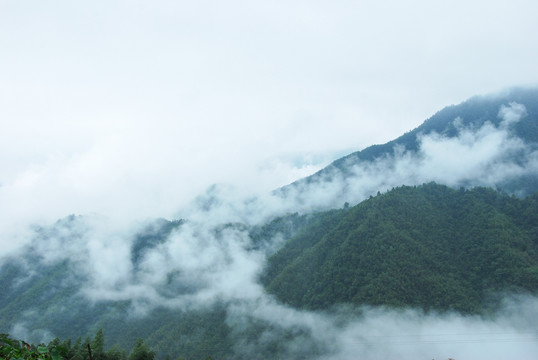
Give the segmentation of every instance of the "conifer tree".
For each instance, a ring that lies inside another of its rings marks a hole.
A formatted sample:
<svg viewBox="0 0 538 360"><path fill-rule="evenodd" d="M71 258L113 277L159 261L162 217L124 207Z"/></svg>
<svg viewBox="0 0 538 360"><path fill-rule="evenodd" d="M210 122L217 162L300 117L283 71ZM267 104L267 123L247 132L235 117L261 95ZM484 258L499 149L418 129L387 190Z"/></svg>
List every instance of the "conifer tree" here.
<svg viewBox="0 0 538 360"><path fill-rule="evenodd" d="M82 345L82 341L81 337L78 337L72 347L70 357L71 360L83 360L83 355L82 353L83 349Z"/></svg>
<svg viewBox="0 0 538 360"><path fill-rule="evenodd" d="M128 360L154 360L155 356L155 352L151 350L150 351L144 343L143 339L139 338L140 339L137 339L136 343L129 356Z"/></svg>
<svg viewBox="0 0 538 360"><path fill-rule="evenodd" d="M106 360L127 360L127 355L126 351L122 348L121 348L119 344L116 344L105 353Z"/></svg>
<svg viewBox="0 0 538 360"><path fill-rule="evenodd" d="M102 328L97 331L97 332L91 344L93 359L94 360L105 360L104 341L104 335L103 330Z"/></svg>
<svg viewBox="0 0 538 360"><path fill-rule="evenodd" d="M86 337L84 341L81 345L80 353L82 357L83 360L90 360L90 357L88 349L88 345L91 345L91 339L88 337Z"/></svg>

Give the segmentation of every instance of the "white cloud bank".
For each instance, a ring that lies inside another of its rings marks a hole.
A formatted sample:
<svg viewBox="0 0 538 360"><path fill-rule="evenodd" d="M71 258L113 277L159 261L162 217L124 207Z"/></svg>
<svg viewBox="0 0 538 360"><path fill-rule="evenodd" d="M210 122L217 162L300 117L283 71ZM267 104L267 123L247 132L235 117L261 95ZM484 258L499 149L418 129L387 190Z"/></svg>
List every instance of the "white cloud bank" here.
<svg viewBox="0 0 538 360"><path fill-rule="evenodd" d="M330 206L342 206L344 201L361 201L379 190L383 191L394 186L419 184L433 180L453 186L493 185L524 174L538 174L538 153L511 133L511 126L526 114L524 105L512 103L500 108L499 116L503 119L498 127L488 122L479 128L463 127L459 119L454 119L459 132L456 137L449 138L435 133L418 135L419 146L416 152L395 148L394 152L373 163L352 164L351 176L345 178L338 171L321 183L313 183L286 198L271 194L252 194L246 189L223 186L212 187L181 212L187 221L168 235L165 241L145 250L136 266L130 261L133 237L142 224L135 228L126 222L115 223L114 219L98 216L75 217L57 223L30 243L43 257L42 261L50 263L69 258L74 272L86 279L81 293L93 301L112 300L130 300L134 316L143 316L157 306L183 310L210 306L216 302L230 303L228 321L239 337L238 356L247 356L250 349L266 346L279 337L278 333L265 332L254 344L240 337L242 323L251 319L272 324L276 327L297 334L283 346L290 357L298 356L306 345L319 349L321 358L337 359L430 358L505 358L532 359L538 349L537 333L533 327L538 318L536 297L507 300L502 310L491 318L467 317L456 314L426 314L412 310L400 312L384 309L363 309L363 314L346 320L339 314L322 314L295 310L278 303L266 295L257 278L263 267L265 255L263 250L252 250L246 227L236 224L254 225L263 223L274 216L298 210L305 212Z"/></svg>
<svg viewBox="0 0 538 360"><path fill-rule="evenodd" d="M489 121L479 128L461 127L461 119L454 119L454 124L458 130L458 136L449 137L436 133L418 134L418 151L408 150L400 146L395 147L392 154L387 154L373 162L357 162L352 157L346 166L349 173L344 175L341 171L333 168L327 175L310 183L300 183L298 187L291 190L289 196L295 197L296 201L308 207L326 207L328 203L333 207L341 207L344 201L356 203L379 191L385 191L403 184L410 185L419 185L427 182L434 181L454 187L463 186L480 186L497 187L508 181L529 175L538 175L538 152L534 147L526 143L512 133L510 126L527 114L523 104L512 103L501 107L499 116L502 120L498 128Z"/></svg>
<svg viewBox="0 0 538 360"><path fill-rule="evenodd" d="M0 47L2 51L0 74L0 235L4 248L11 248L21 222L51 222L67 214L99 213L120 219L171 216L212 183L226 182L260 191L280 186L323 167L337 154L394 138L444 106L478 94L511 86L538 83L538 42L527 41L538 37L537 2L532 0L490 1L417 1L403 5L398 1L274 1L270 3L235 0L224 2L155 0L150 6L140 1L103 0L84 3L62 0L46 4L39 0L20 1L4 0L0 5Z"/></svg>
<svg viewBox="0 0 538 360"><path fill-rule="evenodd" d="M187 221L169 235L166 241L146 250L134 277L130 250L135 233L140 230L145 222L133 223L128 214L121 214L120 219L95 215L75 218L70 221L60 221L34 240L28 227L18 227L23 244L34 246L48 263L64 258L70 258L90 280L88 293L97 299L140 299L142 303L157 304L162 302L181 307L183 303L205 303L219 297L229 300L260 296L262 290L255 279L263 264L264 253L250 250L248 227L222 227L226 224L260 225L277 216L296 211L306 213L316 210L342 206L344 202L357 203L380 191L403 185L417 185L427 182L434 181L452 186L493 186L523 175L538 174L538 152L511 133L510 126L526 115L524 105L512 103L500 109L499 114L503 119L498 128L488 122L476 129L459 126L459 136L448 138L435 133L418 135L419 146L417 151L409 151L396 147L393 153L375 161L350 164L351 171L348 177L337 171L320 181L293 188L286 198L271 193L255 194L246 189L229 186L213 186L178 214ZM159 294L159 288L164 287L170 273L180 274L179 283L192 279L194 290L171 299ZM24 251L24 247L12 245L13 251Z"/></svg>
<svg viewBox="0 0 538 360"><path fill-rule="evenodd" d="M500 112L507 126L499 128L463 129L455 140L432 134L420 138L420 151L412 153L400 150L376 163L356 166L350 179L335 173L331 180L300 191L294 199L282 200L265 192L320 169L344 149L355 149L394 138L442 107L476 94L509 86L538 83L538 42L528 40L538 38L538 3L533 0L489 1L420 1L404 4L399 1L316 1L302 2L198 1L103 1L79 2L8 1L0 3L0 128L0 257L35 245L49 262L69 256L77 272L88 276L87 290L99 299L132 299L144 311L161 302L176 308L221 298L250 301L264 295L254 279L261 266L261 254L244 250L245 232L231 229L217 238L207 230L214 224L239 221L254 225L276 214L342 205L346 201L353 203L391 187L435 180L457 186L461 183L490 185L519 174L535 174L538 155L509 134L508 126L524 114L513 104ZM169 241L147 252L135 279L129 257L134 223L150 217L188 217L189 223L170 235ZM158 291L168 273L177 271L180 280L195 276L195 291L171 299ZM86 215L71 228L62 223L46 242L30 241L35 234L28 224L48 224L71 213ZM212 183L233 183L236 189L217 188L217 201L208 212L188 205ZM511 163L507 153L524 154L524 162Z"/></svg>
<svg viewBox="0 0 538 360"><path fill-rule="evenodd" d="M506 298L501 309L493 316L486 318L475 316L464 316L454 313L439 314L431 313L426 314L419 310L407 309L398 311L381 307L360 309L360 315L354 315L350 309L343 309L339 312L329 314L294 310L271 302L265 302L230 308L229 324L240 331L250 318L262 319L273 326L268 331L250 344L247 340L237 347L238 357L256 358L256 353L276 339L283 343L283 358L299 358L312 349L320 350L321 354L315 358L327 360L342 360L363 359L367 360L392 359L412 360L417 359L498 359L533 359L538 349L538 334L534 325L538 316L537 309L538 299L531 297ZM295 336L290 340L283 340L278 335L278 328L291 329Z"/></svg>

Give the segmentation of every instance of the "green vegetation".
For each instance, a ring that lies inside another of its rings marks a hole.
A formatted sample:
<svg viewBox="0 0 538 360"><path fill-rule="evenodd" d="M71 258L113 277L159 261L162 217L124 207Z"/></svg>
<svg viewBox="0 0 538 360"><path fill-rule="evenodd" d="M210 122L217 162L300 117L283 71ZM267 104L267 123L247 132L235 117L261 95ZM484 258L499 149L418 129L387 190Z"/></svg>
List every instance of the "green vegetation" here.
<svg viewBox="0 0 538 360"><path fill-rule="evenodd" d="M522 292L536 294L538 290L538 194L521 199L490 189L457 190L432 183L417 187L401 187L369 199L355 206L307 215L293 214L275 219L266 225L250 229L252 250L267 249L268 265L261 278L268 292L275 294L280 300L297 307L311 309L325 309L344 303L405 307L409 306L438 311L453 310L465 313L484 313L499 305L500 294ZM13 260L5 262L0 271L0 302L0 331L9 331L17 324L31 324L32 329L46 329L60 338L81 337L66 345L75 360L89 360L85 347L89 342L94 350L94 360L129 360L129 353L123 349L141 348L138 339L144 339L159 360L169 355L185 359L226 358L233 356L237 341L253 341L272 325L251 321L239 332L227 323L227 304L220 304L201 310L181 311L157 307L142 317L132 315L131 303L127 301L90 303L78 290L85 279L74 273L68 259L46 264L37 260L30 266ZM156 228L136 237L139 251L131 252L139 254L150 246L166 241L162 234L171 231L178 223L162 221L163 231ZM276 337L259 354L260 358L270 358L283 350ZM304 337L302 333L272 328L285 338ZM285 242L279 251L272 249L269 239L277 236ZM31 339L42 339L44 334L34 333ZM312 353L319 351L312 345Z"/></svg>
<svg viewBox="0 0 538 360"><path fill-rule="evenodd" d="M279 234L288 239L282 248L271 256L262 280L269 292L293 306L312 309L325 309L341 303L418 307L427 310L455 310L466 313L481 313L498 305L498 294L504 292L538 292L538 194L520 199L489 189L457 190L433 183L417 187L401 187L369 199L353 207L306 215L293 214L275 219L266 225L251 229L252 247L257 249L269 246L269 239ZM184 312L161 308L155 309L142 318L131 317L129 302L102 302L91 304L77 292L82 279L71 272L68 259L46 265L36 262L35 271L41 276L28 276L24 265L13 261L5 263L0 272L0 282L2 286L0 315L1 331L10 330L28 309L34 310L23 320L31 323L34 329L48 329L61 338L95 335L91 341L78 339L69 347L77 360L89 360L82 349L87 343L91 343L96 360L127 360L128 354L124 349L140 348L138 339L145 338L159 358L178 353L185 359L201 359L217 354L221 359L230 356L237 336L226 323L226 305L222 304L210 309ZM160 221L163 231L157 227L136 237L137 253L164 240L163 234L171 231L179 223ZM239 335L248 338L263 332L264 324L255 324ZM106 329L107 339L114 346L107 348L100 328ZM278 350L278 343L267 349L267 355Z"/></svg>
<svg viewBox="0 0 538 360"><path fill-rule="evenodd" d="M8 334L0 334L0 359L10 360L14 359L37 360L58 360L65 359L67 354L66 350L52 342L47 347L43 344L37 345L29 344L23 341L11 339Z"/></svg>
<svg viewBox="0 0 538 360"><path fill-rule="evenodd" d="M439 310L455 310L466 313L479 313L498 305L493 295L503 291L537 293L538 286L538 194L521 200L490 189L456 190L432 183L418 187L402 187L368 200L352 208L332 211L319 215L319 220L296 235L278 252L270 258L266 273L262 279L268 290L281 300L294 306L312 309L321 309L342 303L415 307Z"/></svg>
<svg viewBox="0 0 538 360"><path fill-rule="evenodd" d="M454 189L432 183L416 187L403 186L369 199L353 207L346 203L342 209L310 214L292 214L273 219L266 224L252 227L239 223L224 224L208 230L219 242L231 229L251 236L245 240L244 249L268 256L268 263L260 279L266 290L288 305L308 309L327 309L341 304L420 308L429 311L456 311L468 314L483 314L496 308L504 294L538 293L538 192L538 177L532 174L497 184L499 189L527 197L516 198L492 189ZM91 291L91 275L81 269L80 263L85 255L69 246L52 254L44 250L48 241L68 245L84 238L89 225L79 216L69 216L50 226L33 228L36 238L21 257L0 258L0 331L28 333L29 341L38 342L52 334L63 339L76 338L74 342L55 339L44 348L44 344L35 346L11 339L6 335L0 338L1 359L90 360L87 344L93 349L92 360L203 359L213 356L220 358L252 357L248 350L256 347L256 358L287 358L285 341L298 340L309 355L323 352L315 343L308 343L308 330L283 328L253 318L241 319L240 327L230 323L229 304L218 302L206 308L181 310L128 300L91 302L84 291ZM355 165L394 155L395 146L411 151L418 149L417 135L436 133L449 137L459 133L453 121L459 117L463 126L478 129L488 120L498 127L501 120L498 116L500 106L515 102L526 105L527 115L508 130L523 140L531 151L538 148L538 89L525 90L515 89L505 96L473 98L457 106L450 106L440 111L417 128L384 145L376 145L344 157L312 176L277 191L282 197L295 186L298 190L306 183L330 179L336 170L345 178ZM150 253L166 247L170 234L187 226L184 220L171 221L159 219L148 224L129 239L131 247L126 259L132 282L143 281L145 261ZM171 300L182 295L197 291L197 280L184 279L172 269L166 276L167 280L151 287L161 296ZM199 206L208 211L219 202L218 186L196 201ZM509 154L516 163L526 154ZM147 313L137 313L138 304Z"/></svg>
<svg viewBox="0 0 538 360"><path fill-rule="evenodd" d="M137 339L133 348L128 352L122 348L117 344L105 352L104 342L105 340L103 330L99 328L92 341L88 337L84 342L79 337L73 344L71 339L62 342L59 338L53 339L47 346L43 343L36 345L30 344L24 341L12 339L8 334L0 334L0 359L7 360L18 360L22 359L27 360L155 360L155 352L149 348L147 343L141 338ZM182 360L182 356L176 356L173 359L178 360ZM172 359L169 355L165 356L167 360ZM211 357L207 357L206 360L211 360Z"/></svg>

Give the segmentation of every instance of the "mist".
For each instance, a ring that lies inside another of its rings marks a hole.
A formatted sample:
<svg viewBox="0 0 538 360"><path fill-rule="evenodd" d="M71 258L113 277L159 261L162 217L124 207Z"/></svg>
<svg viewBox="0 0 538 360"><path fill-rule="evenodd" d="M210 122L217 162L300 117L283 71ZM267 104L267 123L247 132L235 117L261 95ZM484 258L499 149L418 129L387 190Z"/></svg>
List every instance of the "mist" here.
<svg viewBox="0 0 538 360"><path fill-rule="evenodd" d="M2 2L0 14L0 40L4 53L0 75L0 207L2 248L10 249L25 241L20 229L27 223L50 223L68 214L101 214L119 221L163 216L170 219L213 183L230 183L253 192L270 191L319 170L338 157L372 144L386 142L411 128L442 107L480 93L495 91L517 84L528 85L538 84L538 44L527 40L538 35L537 4L531 0L498 1L491 3L461 1L432 4L422 1L402 5L399 1L313 1L291 4L286 1L273 1L271 5L234 0L221 4L205 1L196 2L155 0L153 5L113 0L79 4L64 0L45 5L39 0Z"/></svg>
<svg viewBox="0 0 538 360"><path fill-rule="evenodd" d="M242 342L239 357L257 358L256 354L260 347L267 346L276 338L285 344L283 358L299 358L310 351L317 352L319 359L446 359L450 358L461 359L471 358L482 359L533 359L538 348L535 325L537 299L532 296L506 297L502 307L491 317L463 316L457 313L428 313L415 309L405 309L397 310L380 307L363 307L359 309L340 308L333 311L324 313L302 312L273 303L259 304L245 308L233 308L234 312L230 319L234 326L240 328L247 317L257 317L273 325L272 329L280 327L294 330L292 340L282 340L277 331L264 333L251 348Z"/></svg>
<svg viewBox="0 0 538 360"><path fill-rule="evenodd" d="M420 134L418 150L412 151L399 147L377 161L350 164L350 176L336 171L322 180L295 187L285 197L279 192L254 193L247 189L223 184L213 185L175 213L183 222L161 241L143 250L135 264L132 250L136 235L155 226L155 220L139 220L126 213L122 219L95 214L69 216L51 224L19 223L18 236L24 240L3 253L1 261L17 257L26 268L27 277L38 276L36 264L25 260L26 252L39 254L38 264L52 264L68 260L70 276L64 281L80 284L79 297L93 304L109 301L128 301L130 317L143 318L159 307L180 311L209 309L216 304L226 304L226 324L232 329L236 342L234 349L237 358L255 358L277 343L284 358L300 358L306 354L322 359L388 359L505 358L532 359L538 351L538 335L533 327L538 316L538 299L532 295L515 297L507 293L501 309L488 317L466 316L456 313L426 313L417 309L395 310L381 307L335 308L325 312L314 312L298 310L282 304L266 293L258 279L264 268L267 255L283 244L286 239L278 235L266 241L266 246L254 248L248 230L279 216L295 212L303 213L341 207L345 201L355 204L377 193L402 185L415 185L434 181L454 187L495 186L523 175L538 175L538 152L513 134L511 127L526 115L525 106L512 102L499 108L500 126L487 122L479 128L463 126L460 118L453 119L458 136L448 137L436 133ZM16 336L44 339L55 336L46 329L32 329L30 311L21 315L20 321L10 330ZM256 339L245 337L244 332L253 324L263 324L264 329ZM24 286L23 278L16 286Z"/></svg>
<svg viewBox="0 0 538 360"><path fill-rule="evenodd" d="M383 192L402 185L418 185L433 181L453 187L465 187L484 186L497 188L514 179L524 176L533 176L538 173L538 151L513 134L510 127L527 114L523 104L511 103L501 106L498 117L502 120L497 128L492 122L486 122L478 128L462 126L462 120L458 118L453 120L453 125L457 130L457 136L451 137L436 133L419 134L417 138L418 150L408 150L401 146L395 146L391 154L386 154L373 162L356 160L349 158L345 174L337 168L329 166L327 174L307 182L303 181L286 189L286 195L295 198L299 208L322 208L328 205L334 208L341 207L345 201L354 205L379 191Z"/></svg>
<svg viewBox="0 0 538 360"><path fill-rule="evenodd" d="M349 162L346 174L334 169L315 181L286 185L322 170L334 160L369 145L390 141L443 107L475 95L515 85L538 85L538 42L528 40L538 38L538 4L535 0L415 2L383 1L222 2L206 1L101 1L83 2L3 1L0 5L0 125L0 266L12 262L25 269L11 286L18 290L40 275L40 268L62 263L67 274L44 291L48 294L72 286L79 292L70 300L86 308L117 301L126 302L127 319L143 319L159 308L188 312L226 306L226 321L236 337L236 358L256 358L259 349L279 345L284 358L301 358L306 352L321 359L446 358L531 358L536 352L536 333L529 335L528 319L538 323L535 297L513 298L509 293L500 312L488 318L422 312L416 309L344 308L321 312L298 311L270 297L258 280L268 257L288 240L282 233L255 245L248 231L279 216L294 213L305 214L355 204L397 186L434 181L454 187L501 186L519 177L538 177L538 150L513 135L512 127L527 114L523 104L509 103L498 109L502 124L465 127L455 118L456 138L434 133L419 134L417 150L396 147L374 162ZM36 342L47 341L57 335L37 324L40 314L29 308L18 316L10 334ZM179 221L171 231L135 254L139 234L159 232L159 218ZM260 323L264 328L256 340L244 336L245 329ZM51 304L47 312L66 312L61 304ZM493 345L491 339L486 333L502 334ZM465 343L451 333L476 342Z"/></svg>

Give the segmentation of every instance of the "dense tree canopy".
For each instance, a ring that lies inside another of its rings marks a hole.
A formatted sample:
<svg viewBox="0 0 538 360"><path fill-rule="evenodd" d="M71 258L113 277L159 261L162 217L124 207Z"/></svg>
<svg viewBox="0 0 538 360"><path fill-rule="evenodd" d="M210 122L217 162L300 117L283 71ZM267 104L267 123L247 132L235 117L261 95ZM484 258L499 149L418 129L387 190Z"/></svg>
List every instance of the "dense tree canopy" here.
<svg viewBox="0 0 538 360"><path fill-rule="evenodd" d="M268 290L284 301L294 306L318 309L341 303L421 307L425 309L450 310L475 313L495 304L493 294L500 291L533 292L538 291L538 195L521 200L490 189L456 190L432 183L418 187L401 187L366 201L352 208L320 214L317 222L304 229L271 258L263 280Z"/></svg>

